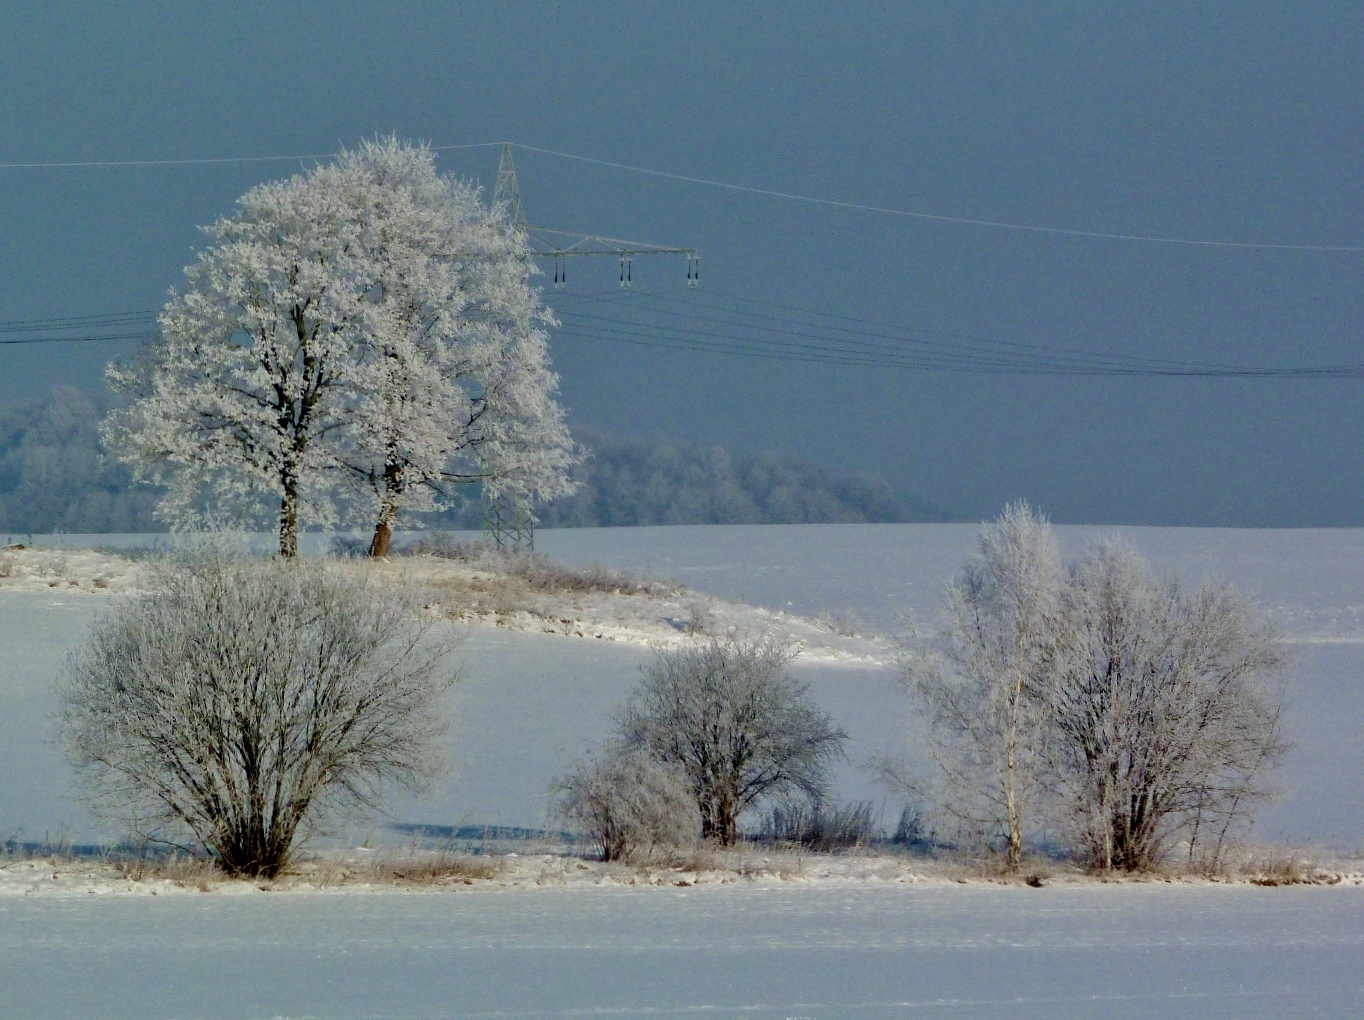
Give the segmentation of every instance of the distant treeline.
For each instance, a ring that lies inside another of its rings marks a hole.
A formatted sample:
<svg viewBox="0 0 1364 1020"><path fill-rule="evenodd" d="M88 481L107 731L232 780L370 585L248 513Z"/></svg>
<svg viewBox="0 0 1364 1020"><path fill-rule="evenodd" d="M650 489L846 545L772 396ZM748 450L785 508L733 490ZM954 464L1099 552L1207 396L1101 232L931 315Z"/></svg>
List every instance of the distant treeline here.
<svg viewBox="0 0 1364 1020"><path fill-rule="evenodd" d="M737 454L718 447L700 448L666 440L622 440L581 428L574 433L591 454L575 473L581 486L575 495L536 509L543 528L694 524L760 524L948 521L962 519L948 510L894 492L880 477L862 475L833 475L809 461L770 454ZM97 427L111 400L105 395L62 386L40 402L0 413L0 533L60 533L154 532L166 529L154 516L158 492L132 483L128 472L101 453ZM481 507L475 498L431 523L444 527L480 527Z"/></svg>
<svg viewBox="0 0 1364 1020"><path fill-rule="evenodd" d="M111 405L108 396L61 386L40 402L0 413L0 532L11 534L60 532L71 533L161 532L166 529L153 515L159 493L147 487L133 484L128 471L101 453L97 424Z"/></svg>
<svg viewBox="0 0 1364 1020"><path fill-rule="evenodd" d="M885 523L958 520L962 517L940 507L894 492L882 478L866 475L834 475L810 461L772 454L738 454L719 447L701 448L665 440L618 439L580 428L574 434L592 453L576 473L581 486L574 496L553 503L538 512L545 527L570 527L703 524Z"/></svg>

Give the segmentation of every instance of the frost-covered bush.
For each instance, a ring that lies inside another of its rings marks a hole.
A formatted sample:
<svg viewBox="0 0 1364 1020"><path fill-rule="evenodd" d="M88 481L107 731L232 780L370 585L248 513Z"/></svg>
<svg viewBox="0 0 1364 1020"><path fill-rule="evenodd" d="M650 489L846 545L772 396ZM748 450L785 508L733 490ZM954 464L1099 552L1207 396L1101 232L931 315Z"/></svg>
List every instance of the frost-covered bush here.
<svg viewBox="0 0 1364 1020"><path fill-rule="evenodd" d="M566 822L586 833L596 844L603 860L615 860L660 849L672 849L696 840L700 829L700 819L687 777L681 769L655 761L642 753L611 745L600 752L575 762L567 775L557 783L557 812Z"/></svg>
<svg viewBox="0 0 1364 1020"><path fill-rule="evenodd" d="M1067 590L1066 634L1069 643L1050 702L1058 778L1069 800L1066 814L1077 853L1093 868L1138 871L1163 863L1175 843L1187 842L1191 862L1203 852L1214 862L1220 860L1230 834L1249 823L1249 809L1268 793L1263 778L1289 748L1280 731L1284 694L1274 677L1285 660L1272 632L1230 588L1209 584L1189 592L1174 582L1157 580L1135 551L1119 541L1101 542L1072 573Z"/></svg>
<svg viewBox="0 0 1364 1020"><path fill-rule="evenodd" d="M205 849L227 873L272 877L286 864L295 841L335 810L375 807L387 783L417 786L437 769L437 739L445 727L439 701L455 677L444 665L446 649L428 638L428 626L396 592L358 585L321 565L295 561L252 561L210 552L189 560L156 565L149 595L117 604L67 665L60 687L63 727L70 756L101 808L140 835Z"/></svg>
<svg viewBox="0 0 1364 1020"><path fill-rule="evenodd" d="M808 686L788 672L793 650L775 639L728 636L711 639L701 646L662 652L648 668L620 717L619 728L623 741L656 760L676 765L687 774L701 817L703 835L727 845L736 840L738 816L763 798L795 794L818 800L824 795L829 765L840 756L847 736L809 697Z"/></svg>

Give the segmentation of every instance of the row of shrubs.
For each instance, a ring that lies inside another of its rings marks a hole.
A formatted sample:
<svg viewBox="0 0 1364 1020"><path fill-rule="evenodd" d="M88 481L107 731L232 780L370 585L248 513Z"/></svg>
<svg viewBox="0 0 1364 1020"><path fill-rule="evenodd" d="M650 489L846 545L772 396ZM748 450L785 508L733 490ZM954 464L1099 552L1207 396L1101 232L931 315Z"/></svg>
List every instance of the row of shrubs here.
<svg viewBox="0 0 1364 1020"><path fill-rule="evenodd" d="M979 549L948 593L945 631L905 645L901 674L932 754L928 762L878 761L880 774L912 804L894 838L1000 853L1009 868L1019 867L1025 841L1046 837L1092 868L1137 870L1163 863L1176 845L1222 847L1268 789L1261 781L1288 747L1280 732L1283 692L1270 681L1283 660L1272 635L1227 588L1207 587L1192 593L1155 579L1131 550L1106 543L1065 569L1045 520L1025 506L1015 506L982 531ZM245 559L210 550L152 564L149 594L117 604L68 663L60 684L63 730L71 758L99 804L139 836L201 847L227 873L269 876L284 868L295 845L337 812L377 810L393 784L418 787L443 770L444 695L455 679L449 644L408 592L362 582L323 563ZM611 860L704 839L726 846L741 837L740 818L761 818L759 837L823 850L867 843L876 828L870 804L832 806L830 768L846 756L847 736L790 670L794 649L770 636L727 634L657 654L616 716L608 742L578 761L555 784L557 812ZM466 549L427 546L422 551L480 562ZM521 564L529 578L550 576L541 560Z"/></svg>
<svg viewBox="0 0 1364 1020"><path fill-rule="evenodd" d="M944 629L902 645L901 680L914 702L927 760L882 757L869 764L914 808L901 819L900 842L998 853L1007 869L1019 869L1027 846L1065 853L1094 869L1140 871L1162 866L1180 849L1192 865L1216 871L1257 804L1274 792L1267 778L1289 748L1281 729L1286 694L1278 678L1286 657L1272 629L1228 586L1206 583L1195 591L1156 576L1133 549L1114 539L1102 539L1075 563L1065 565L1048 521L1026 504L1014 504L980 533L977 550L946 592ZM828 768L843 755L847 735L810 701L806 687L789 674L790 650L770 640L727 637L658 657L618 716L611 741L576 765L559 787L563 816L592 835L607 859L672 845L697 833L726 845L736 837L738 817L767 802L766 836L821 849L857 843L871 830L870 806L826 807Z"/></svg>

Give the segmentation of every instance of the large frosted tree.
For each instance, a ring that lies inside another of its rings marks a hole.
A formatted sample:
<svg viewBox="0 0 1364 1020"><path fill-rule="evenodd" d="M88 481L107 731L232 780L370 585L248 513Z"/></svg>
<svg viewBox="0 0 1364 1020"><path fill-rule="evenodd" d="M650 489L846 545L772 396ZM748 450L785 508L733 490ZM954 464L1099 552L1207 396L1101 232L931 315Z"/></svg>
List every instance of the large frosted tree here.
<svg viewBox="0 0 1364 1020"><path fill-rule="evenodd" d="M360 348L356 401L349 417L342 459L363 511L376 523L371 552L383 556L400 514L441 509L452 484L479 480L491 495L508 486L542 500L570 491L568 472L575 456L555 394L558 379L550 372L545 327L553 322L530 281L532 269L524 233L508 223L501 210L483 207L474 188L438 175L431 152L389 140L368 144L341 160L354 192L367 200L359 242L378 271L370 319Z"/></svg>
<svg viewBox="0 0 1364 1020"><path fill-rule="evenodd" d="M211 243L186 271L187 285L162 311L159 337L131 363L110 368L111 383L136 398L104 424L106 443L144 478L169 487L158 513L175 527L249 525L274 514L282 556L296 555L298 528L358 516L375 524L374 552L382 554L399 515L442 507L452 483L481 480L492 490L513 482L543 498L566 491L574 451L554 396L558 381L549 368L544 325L552 321L532 285L524 237L497 212L481 205L476 190L437 174L430 150L387 139L365 144L312 171L253 189L240 199L236 213L207 229Z"/></svg>

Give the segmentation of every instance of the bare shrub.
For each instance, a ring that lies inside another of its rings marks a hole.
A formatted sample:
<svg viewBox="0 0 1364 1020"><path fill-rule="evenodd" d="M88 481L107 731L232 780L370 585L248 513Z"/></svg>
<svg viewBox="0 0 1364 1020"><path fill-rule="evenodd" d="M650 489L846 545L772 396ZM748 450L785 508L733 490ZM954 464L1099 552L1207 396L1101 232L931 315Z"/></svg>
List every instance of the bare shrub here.
<svg viewBox="0 0 1364 1020"><path fill-rule="evenodd" d="M797 844L807 849L823 852L869 845L879 832L870 801L849 803L840 807L828 807L822 804L798 801L787 801L772 806L759 831L758 838L769 842Z"/></svg>
<svg viewBox="0 0 1364 1020"><path fill-rule="evenodd" d="M1049 693L1055 677L1063 572L1058 549L1047 519L1022 502L1009 505L996 521L981 529L977 552L946 592L948 626L935 646L908 648L902 663L904 683L925 714L935 770L928 782L916 782L882 763L893 783L931 802L965 841L1003 847L1006 868L1018 869L1032 809L1043 798L1048 777Z"/></svg>
<svg viewBox="0 0 1364 1020"><path fill-rule="evenodd" d="M659 761L675 765L686 771L701 817L703 835L728 846L736 839L738 816L762 797L796 794L819 800L824 796L828 766L841 755L847 735L808 699L808 685L792 677L787 668L794 654L790 647L771 638L750 639L732 636L711 639L700 647L662 652L648 668L619 719L619 729L626 743Z"/></svg>
<svg viewBox="0 0 1364 1020"><path fill-rule="evenodd" d="M618 860L660 849L671 850L695 841L700 829L700 819L686 774L677 766L657 762L643 753L612 745L598 754L575 762L567 776L555 784L558 816L590 835L605 861Z"/></svg>
<svg viewBox="0 0 1364 1020"><path fill-rule="evenodd" d="M125 821L133 833L204 848L226 873L272 877L286 864L295 841L334 811L375 807L385 784L418 785L436 770L436 740L444 728L438 702L455 677L443 667L446 648L429 640L428 627L398 593L355 584L323 566L301 562L251 561L210 552L153 566L150 595L117 605L69 660L60 687L64 733L70 756L102 809Z"/></svg>
<svg viewBox="0 0 1364 1020"><path fill-rule="evenodd" d="M687 607L687 614L682 623L682 630L690 636L700 636L714 633L716 629L715 613L708 602L700 600L694 600Z"/></svg>
<svg viewBox="0 0 1364 1020"><path fill-rule="evenodd" d="M1206 845L1215 866L1230 834L1247 822L1250 805L1267 794L1262 779L1288 748L1281 735L1282 691L1271 680L1284 661L1272 634L1229 588L1208 585L1190 594L1172 582L1157 582L1136 552L1119 541L1100 543L1074 573L1068 589L1068 634L1072 647L1053 694L1053 722L1060 735L1054 749L1069 790L1077 849L1093 868L1136 871L1162 864L1176 840L1187 839L1191 862Z"/></svg>

